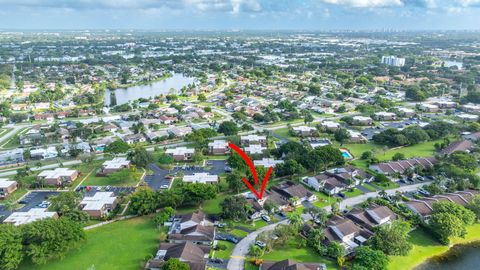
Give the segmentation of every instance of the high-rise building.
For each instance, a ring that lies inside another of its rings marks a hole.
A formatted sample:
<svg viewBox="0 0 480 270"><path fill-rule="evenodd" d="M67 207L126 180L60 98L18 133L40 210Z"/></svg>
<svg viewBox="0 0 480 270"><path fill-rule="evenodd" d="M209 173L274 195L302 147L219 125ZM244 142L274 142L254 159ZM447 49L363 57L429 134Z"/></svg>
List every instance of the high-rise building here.
<svg viewBox="0 0 480 270"><path fill-rule="evenodd" d="M403 67L405 64L405 58L402 58L394 56L383 56L381 61L382 63L387 65L399 67Z"/></svg>

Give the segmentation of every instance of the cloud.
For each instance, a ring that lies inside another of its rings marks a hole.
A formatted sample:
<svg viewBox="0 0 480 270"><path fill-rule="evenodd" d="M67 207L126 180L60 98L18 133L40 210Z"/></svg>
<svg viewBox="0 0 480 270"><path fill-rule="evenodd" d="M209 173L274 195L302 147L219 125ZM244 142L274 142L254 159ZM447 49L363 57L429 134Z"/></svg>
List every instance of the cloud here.
<svg viewBox="0 0 480 270"><path fill-rule="evenodd" d="M403 1L401 0L321 0L319 1L328 4L343 6L347 7L362 8L368 8L389 7L394 7L403 6Z"/></svg>
<svg viewBox="0 0 480 270"><path fill-rule="evenodd" d="M244 11L258 12L263 8L258 0L0 0L0 5L6 7L48 8L66 8L82 10L109 9L140 10L165 8L190 10L203 12L216 11L229 12L236 13Z"/></svg>

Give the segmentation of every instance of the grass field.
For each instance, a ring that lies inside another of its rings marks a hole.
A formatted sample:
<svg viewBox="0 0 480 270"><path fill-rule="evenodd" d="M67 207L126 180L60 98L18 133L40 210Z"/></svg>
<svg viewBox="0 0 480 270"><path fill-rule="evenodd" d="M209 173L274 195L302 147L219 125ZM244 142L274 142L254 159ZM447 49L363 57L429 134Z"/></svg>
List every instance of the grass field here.
<svg viewBox="0 0 480 270"><path fill-rule="evenodd" d="M391 256L388 268L390 270L401 270L412 269L419 265L429 258L446 252L449 248L448 246L444 246L439 243L422 229L418 229L410 233L410 242L414 245L408 256ZM467 227L468 234L464 239L460 238L451 239L451 245L466 243L480 240L480 223Z"/></svg>
<svg viewBox="0 0 480 270"><path fill-rule="evenodd" d="M39 266L26 262L21 265L20 270L60 270L69 269L84 270L88 269L105 270L134 270L139 269L146 257L150 255L154 255L157 249L159 241L158 237L159 232L149 217L142 217L123 221L117 222L87 231L87 242L81 246L78 250L73 250L67 254L65 259L58 261L53 261L43 265Z"/></svg>
<svg viewBox="0 0 480 270"><path fill-rule="evenodd" d="M125 179L108 177L109 176L103 177L94 175L96 174L95 170L82 184L82 185L87 186L134 186L139 182L141 177L143 173L143 170L137 170L134 174L134 175L133 179L129 180Z"/></svg>
<svg viewBox="0 0 480 270"><path fill-rule="evenodd" d="M358 196L364 194L362 191L356 188L355 188L351 191L344 192L344 193L347 198L350 198Z"/></svg>
<svg viewBox="0 0 480 270"><path fill-rule="evenodd" d="M296 241L293 239L287 243L285 247L280 247L282 248L276 247L273 251L269 253L264 255L262 259L267 260L275 261L279 261L287 259L292 259L298 262L323 263L327 265L327 269L338 269L336 263L324 257L319 256L319 254L309 247L300 248L300 249L296 247Z"/></svg>
<svg viewBox="0 0 480 270"><path fill-rule="evenodd" d="M219 250L215 251L214 256L215 258L228 259L230 258L232 252L235 245L232 243L225 241L218 241L218 244L223 245L224 245L228 248L224 250Z"/></svg>
<svg viewBox="0 0 480 270"><path fill-rule="evenodd" d="M377 153L375 156L381 160L390 160L396 153L400 153L404 154L406 158L419 157L426 157L433 156L435 152L434 144L443 142L443 140L438 140L434 141L430 141L411 146L403 147L403 148L387 150L386 152Z"/></svg>

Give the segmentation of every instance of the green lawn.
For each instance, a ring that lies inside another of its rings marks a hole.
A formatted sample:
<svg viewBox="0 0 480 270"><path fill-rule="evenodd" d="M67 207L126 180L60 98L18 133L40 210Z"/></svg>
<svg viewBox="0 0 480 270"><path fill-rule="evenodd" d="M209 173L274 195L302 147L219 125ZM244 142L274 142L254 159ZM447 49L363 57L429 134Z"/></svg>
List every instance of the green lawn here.
<svg viewBox="0 0 480 270"><path fill-rule="evenodd" d="M377 190L373 187L370 185L366 184L362 184L361 186L366 189L367 189L372 192L376 192Z"/></svg>
<svg viewBox="0 0 480 270"><path fill-rule="evenodd" d="M313 203L315 206L322 208L326 206L328 206L335 202L337 200L335 197L326 195L326 194L322 192L319 192L311 191L315 193L318 199L318 201Z"/></svg>
<svg viewBox="0 0 480 270"><path fill-rule="evenodd" d="M429 258L446 252L449 248L448 246L444 246L439 243L422 229L418 229L410 233L410 242L414 245L408 256L390 256L390 262L388 268L390 270L397 270L412 269L419 265ZM451 239L451 245L466 243L480 240L480 223L467 227L468 234L464 239L460 238Z"/></svg>
<svg viewBox="0 0 480 270"><path fill-rule="evenodd" d="M327 269L338 269L336 263L329 259L324 257L319 256L319 254L309 247L301 248L297 248L296 241L293 239L286 244L286 246L281 248L277 247L273 251L269 253L264 255L262 259L264 260L279 261L287 259L292 259L298 262L323 263L327 265Z"/></svg>
<svg viewBox="0 0 480 270"><path fill-rule="evenodd" d="M223 194L218 194L215 199L208 200L202 203L202 211L203 211L208 214L220 214L222 211L220 204L225 199L227 195Z"/></svg>
<svg viewBox="0 0 480 270"><path fill-rule="evenodd" d="M371 143L366 143L364 144L345 144L341 146L341 147L349 150L350 152L354 157L355 158L360 158L363 152L370 151L374 152L377 151L381 150L382 148L381 146Z"/></svg>
<svg viewBox="0 0 480 270"><path fill-rule="evenodd" d="M390 160L396 153L400 153L404 154L406 158L419 157L429 157L434 155L435 151L434 144L443 142L443 138L442 140L430 141L411 146L401 148L397 149L391 149L384 152L377 152L376 157L382 160Z"/></svg>
<svg viewBox="0 0 480 270"><path fill-rule="evenodd" d="M354 189L351 191L344 192L345 196L348 198L350 198L358 196L364 194L362 191L356 188L352 188Z"/></svg>
<svg viewBox="0 0 480 270"><path fill-rule="evenodd" d="M139 182L141 177L143 173L143 170L137 170L134 174L134 175L133 179L111 178L113 177L104 176L106 177L100 176L96 176L95 174L95 170L81 185L88 186L134 186Z"/></svg>
<svg viewBox="0 0 480 270"><path fill-rule="evenodd" d="M232 243L225 241L218 241L218 244L223 245L224 245L228 248L225 250L219 250L215 251L214 256L216 258L229 259L233 250L235 245Z"/></svg>
<svg viewBox="0 0 480 270"><path fill-rule="evenodd" d="M236 229L231 229L233 230L228 231L228 233L240 238L246 237L248 234L248 233L242 230Z"/></svg>
<svg viewBox="0 0 480 270"><path fill-rule="evenodd" d="M286 127L282 128L273 130L273 134L274 133L280 136L293 141L299 141L300 139L300 138L292 136L290 134L288 127Z"/></svg>
<svg viewBox="0 0 480 270"><path fill-rule="evenodd" d="M158 247L159 241L158 237L159 233L152 221L150 217L142 217L123 221L117 222L87 231L87 242L81 246L78 250L73 250L62 260L49 262L48 264L39 266L26 262L21 265L20 270L61 270L68 269L85 270L89 268L99 270L137 270L143 263L144 258L150 255L154 255Z"/></svg>

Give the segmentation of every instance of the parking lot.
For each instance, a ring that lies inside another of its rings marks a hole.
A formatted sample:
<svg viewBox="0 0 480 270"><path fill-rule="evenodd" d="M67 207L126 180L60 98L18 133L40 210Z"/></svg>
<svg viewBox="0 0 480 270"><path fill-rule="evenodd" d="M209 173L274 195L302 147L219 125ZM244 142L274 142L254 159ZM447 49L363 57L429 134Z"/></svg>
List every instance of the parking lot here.
<svg viewBox="0 0 480 270"><path fill-rule="evenodd" d="M84 192L84 195L88 197L94 196L96 192L113 192L115 196L118 196L122 194L126 195L134 192L136 188L134 187L126 187L106 186L89 186L88 188L86 187L81 187L77 188L76 192Z"/></svg>
<svg viewBox="0 0 480 270"><path fill-rule="evenodd" d="M17 212L26 212L33 208L40 207L38 206L42 204L42 202L53 196L55 196L59 194L59 192L55 191L33 191L29 193L19 201L20 205L25 205L19 209L15 210ZM0 221L2 221L12 213L14 211L7 210L4 205L0 205Z"/></svg>
<svg viewBox="0 0 480 270"><path fill-rule="evenodd" d="M144 181L154 190L164 189L171 186L171 179L164 178L169 175L175 175L180 172L186 175L192 175L196 173L201 173L205 172L214 175L219 175L225 172L226 160L208 160L205 162L206 166L205 167L201 166L197 166L191 165L186 164L177 166L170 170L165 170L161 168L154 164L149 164L148 168L153 171L153 174L145 176Z"/></svg>

